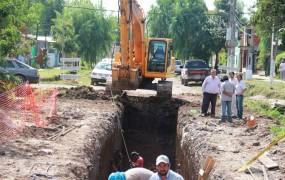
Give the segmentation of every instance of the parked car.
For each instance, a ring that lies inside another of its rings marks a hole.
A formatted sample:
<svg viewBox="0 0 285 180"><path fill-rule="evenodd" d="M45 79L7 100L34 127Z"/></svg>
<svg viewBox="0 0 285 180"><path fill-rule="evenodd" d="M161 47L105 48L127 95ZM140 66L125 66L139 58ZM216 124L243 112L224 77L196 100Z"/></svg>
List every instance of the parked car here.
<svg viewBox="0 0 285 180"><path fill-rule="evenodd" d="M111 62L99 62L94 68L91 74L91 85L94 85L94 82L97 86L99 83L99 82L106 83L107 79L112 77L112 73Z"/></svg>
<svg viewBox="0 0 285 180"><path fill-rule="evenodd" d="M175 67L174 72L177 73L181 73L181 66L183 65L181 60L175 60Z"/></svg>
<svg viewBox="0 0 285 180"><path fill-rule="evenodd" d="M16 76L20 79L20 83L22 83L26 81L29 81L29 83L39 83L39 78L40 80L38 69L32 67L20 61L16 60L4 60L0 65L0 72L7 72L12 75Z"/></svg>
<svg viewBox="0 0 285 180"><path fill-rule="evenodd" d="M193 81L197 82L201 81L203 82L208 75L209 77L210 71L210 69L206 62L204 60L196 59L194 60L187 60L182 68L181 73L181 83L186 86L187 86L189 81Z"/></svg>

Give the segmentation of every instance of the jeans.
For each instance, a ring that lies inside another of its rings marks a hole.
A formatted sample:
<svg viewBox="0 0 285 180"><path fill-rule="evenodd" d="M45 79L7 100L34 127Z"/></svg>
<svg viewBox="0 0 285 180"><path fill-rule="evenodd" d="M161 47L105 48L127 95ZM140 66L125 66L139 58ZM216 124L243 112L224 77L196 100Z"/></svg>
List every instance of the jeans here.
<svg viewBox="0 0 285 180"><path fill-rule="evenodd" d="M243 115L243 97L244 99L243 95L238 96L237 94L236 99L236 103L237 113L237 117L240 119L242 119Z"/></svg>
<svg viewBox="0 0 285 180"><path fill-rule="evenodd" d="M221 121L224 122L225 122L227 118L229 122L233 122L232 121L231 113L232 115L231 104L233 102L229 101L221 101L222 110Z"/></svg>

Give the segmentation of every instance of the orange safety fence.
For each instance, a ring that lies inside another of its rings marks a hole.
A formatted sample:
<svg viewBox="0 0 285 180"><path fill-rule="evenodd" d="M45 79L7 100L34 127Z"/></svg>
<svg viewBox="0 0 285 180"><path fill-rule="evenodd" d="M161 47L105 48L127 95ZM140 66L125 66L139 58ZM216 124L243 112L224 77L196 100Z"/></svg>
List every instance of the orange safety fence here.
<svg viewBox="0 0 285 180"><path fill-rule="evenodd" d="M29 83L26 82L14 89L1 94L0 95L0 144L7 142L14 139L18 138L26 126L30 126L35 125L39 127L45 127L48 123L47 117L51 117L57 113L57 101L58 89L32 89Z"/></svg>

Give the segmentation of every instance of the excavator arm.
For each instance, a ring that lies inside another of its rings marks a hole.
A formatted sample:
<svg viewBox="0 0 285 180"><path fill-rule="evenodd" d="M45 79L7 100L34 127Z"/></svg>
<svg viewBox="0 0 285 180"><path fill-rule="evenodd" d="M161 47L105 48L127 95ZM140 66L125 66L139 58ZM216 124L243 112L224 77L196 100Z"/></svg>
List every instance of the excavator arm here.
<svg viewBox="0 0 285 180"><path fill-rule="evenodd" d="M120 4L119 8L120 12L120 51L115 56L115 61L112 65L112 90L115 92L119 92L123 90L134 90L138 88L141 83L144 79L149 79L160 78L164 81L171 73L174 74L174 67L173 63L171 59L171 40L163 38L154 38L146 39L145 26L146 19L143 10L136 0L120 0ZM158 50L160 45L164 46L160 49L165 52L160 54L160 59L157 55L155 60L151 55L150 51ZM151 48L149 48L149 44L151 44ZM164 88L156 88L159 89L166 89ZM171 91L172 89L172 83L171 85Z"/></svg>

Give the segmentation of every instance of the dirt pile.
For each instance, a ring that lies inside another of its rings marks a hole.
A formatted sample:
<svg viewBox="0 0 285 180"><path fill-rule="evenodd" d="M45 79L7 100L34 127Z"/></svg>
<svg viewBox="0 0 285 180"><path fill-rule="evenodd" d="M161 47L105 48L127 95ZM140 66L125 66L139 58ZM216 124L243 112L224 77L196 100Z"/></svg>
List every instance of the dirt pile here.
<svg viewBox="0 0 285 180"><path fill-rule="evenodd" d="M83 86L78 86L80 87L63 88L59 88L60 93L59 96L60 97L68 98L73 99L86 99L95 100L95 99L110 100L111 98L111 96L106 94L104 90L95 90L91 87Z"/></svg>

